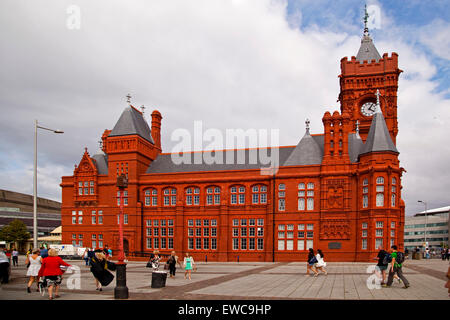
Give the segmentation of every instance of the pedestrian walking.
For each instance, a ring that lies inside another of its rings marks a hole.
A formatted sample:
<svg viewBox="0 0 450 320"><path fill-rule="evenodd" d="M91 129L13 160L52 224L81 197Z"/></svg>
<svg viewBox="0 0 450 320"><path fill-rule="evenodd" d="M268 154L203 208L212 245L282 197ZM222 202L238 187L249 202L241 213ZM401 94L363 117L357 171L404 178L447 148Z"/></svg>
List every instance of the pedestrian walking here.
<svg viewBox="0 0 450 320"><path fill-rule="evenodd" d="M446 260L449 260L450 258L450 250L448 247L446 250Z"/></svg>
<svg viewBox="0 0 450 320"><path fill-rule="evenodd" d="M10 263L8 258L5 253L6 249L5 250L0 250L0 279L2 284L5 284L9 282L9 269Z"/></svg>
<svg viewBox="0 0 450 320"><path fill-rule="evenodd" d="M86 248L83 254L83 258L85 261L85 266L89 267L89 254L90 248Z"/></svg>
<svg viewBox="0 0 450 320"><path fill-rule="evenodd" d="M449 296L450 298L450 267L449 267L446 275L447 279L447 281L444 287L448 289Z"/></svg>
<svg viewBox="0 0 450 320"><path fill-rule="evenodd" d="M326 275L327 275L327 272L325 268L326 267L326 263L324 260L324 255L321 249L318 249L317 251L316 258L318 262L315 265L316 270L320 270L321 271Z"/></svg>
<svg viewBox="0 0 450 320"><path fill-rule="evenodd" d="M48 253L48 249L43 246L41 246L40 250L40 254L42 258L45 258L49 256Z"/></svg>
<svg viewBox="0 0 450 320"><path fill-rule="evenodd" d="M177 257L175 251L172 251L170 256L167 261L168 266L171 279L173 277L175 277L176 269L176 268L177 263L180 267L181 269L181 265L178 259L178 255Z"/></svg>
<svg viewBox="0 0 450 320"><path fill-rule="evenodd" d="M409 287L410 285L408 281L404 276L402 270L402 265L404 261L404 253L397 251L398 249L396 245L391 246L391 265L389 271L388 279L386 284L385 287L390 287L392 284L394 279L394 275L397 274L399 278L403 281L404 287L405 289Z"/></svg>
<svg viewBox="0 0 450 320"><path fill-rule="evenodd" d="M71 267L71 265L63 261L61 257L59 257L56 249L51 248L48 252L48 256L42 259L42 263L37 277L43 277L43 281L48 289L49 299L58 298L59 296L59 287L62 281L62 276L63 272L61 266ZM53 297L53 293L55 294ZM42 252L41 255L42 258Z"/></svg>
<svg viewBox="0 0 450 320"><path fill-rule="evenodd" d="M317 270L315 269L314 264L318 262L316 257L312 248L309 248L309 251L307 259L307 269L306 274L309 275L310 275L310 271L311 269L314 273L314 276L317 276L318 274Z"/></svg>
<svg viewBox="0 0 450 320"><path fill-rule="evenodd" d="M185 280L188 275L189 280L191 280L191 273L193 269L195 271L196 268L194 259L190 256L189 252L186 252L186 256L185 256L183 264L185 269L185 274L184 279L185 277Z"/></svg>
<svg viewBox="0 0 450 320"><path fill-rule="evenodd" d="M377 257L373 259L378 260L378 262L375 268L376 273L379 278L381 278L381 285L384 285L386 282L387 273L386 272L387 269L389 264L389 258L390 254L382 248L384 247L380 245L378 248L379 251Z"/></svg>
<svg viewBox="0 0 450 320"><path fill-rule="evenodd" d="M32 250L32 254L31 254L26 258L26 262L24 262L28 265L29 264L26 275L30 277L27 286L27 292L31 294L31 287L34 281L35 283L36 281L37 291L39 291L39 286L38 282L39 280L38 276L40 268L41 268L42 260L39 249L35 248L37 249Z"/></svg>
<svg viewBox="0 0 450 320"><path fill-rule="evenodd" d="M106 286L110 284L113 280L114 276L109 270L115 269L115 264L111 262L107 261L105 254L101 251L95 253L94 257L90 261L90 266L91 266L90 270L93 275L95 279L96 286L96 290L102 291L102 286Z"/></svg>
<svg viewBox="0 0 450 320"><path fill-rule="evenodd" d="M409 257L409 251L406 247L405 249L405 259L408 259Z"/></svg>
<svg viewBox="0 0 450 320"><path fill-rule="evenodd" d="M13 266L18 266L18 261L19 253L14 247L12 250L12 256Z"/></svg>

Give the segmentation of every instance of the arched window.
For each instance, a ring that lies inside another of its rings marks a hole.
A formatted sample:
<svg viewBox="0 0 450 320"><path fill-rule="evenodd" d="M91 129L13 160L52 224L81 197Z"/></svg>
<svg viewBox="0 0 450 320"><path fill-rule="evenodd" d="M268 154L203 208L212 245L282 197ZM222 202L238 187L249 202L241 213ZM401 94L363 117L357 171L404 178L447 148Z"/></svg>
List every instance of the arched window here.
<svg viewBox="0 0 450 320"><path fill-rule="evenodd" d="M256 186L252 186L251 192L252 190L252 204L266 204L267 202L267 186L263 185L254 185Z"/></svg>
<svg viewBox="0 0 450 320"><path fill-rule="evenodd" d="M220 196L221 190L219 187L213 186L211 186L206 188L206 204L209 205L220 205Z"/></svg>
<svg viewBox="0 0 450 320"><path fill-rule="evenodd" d="M369 197L368 193L369 193L368 183L368 179L366 177L363 181L362 186L363 184L362 193L362 206L363 208L367 208L369 203Z"/></svg>
<svg viewBox="0 0 450 320"><path fill-rule="evenodd" d="M149 188L151 189L146 189L144 192L145 198L145 206L157 206L157 190L153 188Z"/></svg>
<svg viewBox="0 0 450 320"><path fill-rule="evenodd" d="M177 192L176 188L168 187L170 188L166 188L163 190L164 202L164 206L175 206L176 204L176 198Z"/></svg>
<svg viewBox="0 0 450 320"><path fill-rule="evenodd" d="M198 187L189 187L185 189L186 201L186 205L199 205L199 198L200 188Z"/></svg>
<svg viewBox="0 0 450 320"><path fill-rule="evenodd" d="M230 189L231 196L230 199L230 203L233 204L245 204L245 187L243 186L232 186Z"/></svg>

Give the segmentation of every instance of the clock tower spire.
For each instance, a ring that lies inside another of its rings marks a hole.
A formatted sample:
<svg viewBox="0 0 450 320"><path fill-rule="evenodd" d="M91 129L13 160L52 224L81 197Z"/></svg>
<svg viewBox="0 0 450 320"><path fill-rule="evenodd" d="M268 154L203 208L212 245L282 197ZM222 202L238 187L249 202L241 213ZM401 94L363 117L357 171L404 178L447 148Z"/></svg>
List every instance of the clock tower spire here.
<svg viewBox="0 0 450 320"><path fill-rule="evenodd" d="M384 116L388 130L395 145L398 131L397 118L397 98L398 82L399 76L402 71L398 67L398 54L394 52L390 56L386 53L381 57L370 36L367 24L368 15L365 9L364 24L364 30L359 50L356 56L352 56L350 60L346 57L341 59L340 89L339 98L341 114L348 113L353 128L359 120L359 133L363 141L366 140L376 108L377 99L376 92L379 91L379 107Z"/></svg>

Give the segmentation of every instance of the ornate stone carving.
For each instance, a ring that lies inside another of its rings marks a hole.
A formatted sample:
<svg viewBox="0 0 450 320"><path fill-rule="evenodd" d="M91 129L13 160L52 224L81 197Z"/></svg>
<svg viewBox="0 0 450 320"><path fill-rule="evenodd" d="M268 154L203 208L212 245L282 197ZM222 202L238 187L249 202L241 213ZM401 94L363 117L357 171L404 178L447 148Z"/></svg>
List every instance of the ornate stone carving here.
<svg viewBox="0 0 450 320"><path fill-rule="evenodd" d="M321 220L320 240L329 240L350 239L350 228L348 220L342 219L333 219L329 220Z"/></svg>

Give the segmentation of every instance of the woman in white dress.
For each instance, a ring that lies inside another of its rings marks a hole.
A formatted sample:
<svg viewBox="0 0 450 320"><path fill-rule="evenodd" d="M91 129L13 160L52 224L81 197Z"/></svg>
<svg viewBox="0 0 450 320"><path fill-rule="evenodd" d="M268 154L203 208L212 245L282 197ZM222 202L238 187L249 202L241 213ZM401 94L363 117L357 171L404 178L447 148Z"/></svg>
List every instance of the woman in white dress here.
<svg viewBox="0 0 450 320"><path fill-rule="evenodd" d="M33 282L35 281L37 286L38 286L38 274L41 267L42 260L39 249L33 249L32 254L28 256L25 263L30 265L29 266L26 275L30 277L27 287L27 292L31 294L31 287ZM37 291L39 291L39 288L37 288Z"/></svg>
<svg viewBox="0 0 450 320"><path fill-rule="evenodd" d="M325 270L326 264L326 263L324 260L324 256L321 250L319 249L318 248L316 258L318 262L315 264L316 270L320 270L321 271L326 275L327 275L327 271ZM315 276L316 276L319 274L317 273Z"/></svg>

